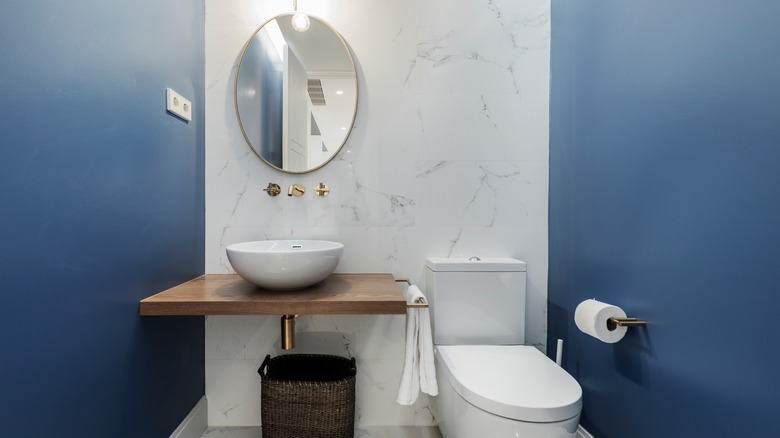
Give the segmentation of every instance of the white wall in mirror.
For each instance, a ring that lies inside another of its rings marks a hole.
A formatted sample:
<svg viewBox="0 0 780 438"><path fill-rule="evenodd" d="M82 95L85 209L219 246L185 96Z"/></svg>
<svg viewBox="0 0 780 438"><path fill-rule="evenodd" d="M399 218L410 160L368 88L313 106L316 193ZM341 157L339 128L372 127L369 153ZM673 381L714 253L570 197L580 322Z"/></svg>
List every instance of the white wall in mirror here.
<svg viewBox="0 0 780 438"><path fill-rule="evenodd" d="M340 154L324 168L304 175L283 174L260 161L245 144L233 110L233 77L237 59L247 38L268 18L291 10L291 1L206 0L206 273L232 273L224 248L231 243L268 238L317 238L344 242L346 251L337 272L388 272L423 284L424 258L454 256L513 257L528 261L527 340L544 348L546 338L549 57L549 0L337 0L299 1L299 9L328 20L352 47L358 72L360 94L354 130ZM320 352L358 357L358 425L435 425L424 396L412 407L397 406L395 398L403 362L404 316L316 316L299 318L296 352ZM260 399L258 368L265 354L278 354L279 317L208 317L206 323L206 386L210 425L259 425ZM262 190L271 181L284 188L297 181L309 189L303 198L269 197ZM327 198L315 197L310 190L322 180L333 190Z"/></svg>

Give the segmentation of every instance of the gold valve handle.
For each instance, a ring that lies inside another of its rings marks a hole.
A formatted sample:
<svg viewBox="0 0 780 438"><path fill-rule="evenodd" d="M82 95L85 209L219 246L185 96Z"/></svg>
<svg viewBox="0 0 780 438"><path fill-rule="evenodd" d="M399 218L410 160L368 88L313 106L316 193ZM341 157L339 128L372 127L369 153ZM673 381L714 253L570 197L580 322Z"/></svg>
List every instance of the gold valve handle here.
<svg viewBox="0 0 780 438"><path fill-rule="evenodd" d="M281 192L281 188L278 184L274 183L269 183L267 188L263 189L269 196L278 196Z"/></svg>
<svg viewBox="0 0 780 438"><path fill-rule="evenodd" d="M324 197L329 195L330 191L330 189L327 184L320 182L314 189L314 190L317 195L317 196Z"/></svg>

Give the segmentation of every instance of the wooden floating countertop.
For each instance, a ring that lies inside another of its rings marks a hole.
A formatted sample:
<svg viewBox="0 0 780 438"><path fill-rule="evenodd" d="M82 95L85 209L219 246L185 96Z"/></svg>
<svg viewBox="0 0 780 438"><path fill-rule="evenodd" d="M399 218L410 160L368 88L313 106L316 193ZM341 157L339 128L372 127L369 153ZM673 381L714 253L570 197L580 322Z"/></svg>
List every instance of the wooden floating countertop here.
<svg viewBox="0 0 780 438"><path fill-rule="evenodd" d="M207 274L140 301L140 314L149 316L176 315L281 315L290 314L303 315L326 314L406 314L406 300L391 274L333 274L321 283L303 290L291 291L271 291L262 289L247 282L235 274Z"/></svg>

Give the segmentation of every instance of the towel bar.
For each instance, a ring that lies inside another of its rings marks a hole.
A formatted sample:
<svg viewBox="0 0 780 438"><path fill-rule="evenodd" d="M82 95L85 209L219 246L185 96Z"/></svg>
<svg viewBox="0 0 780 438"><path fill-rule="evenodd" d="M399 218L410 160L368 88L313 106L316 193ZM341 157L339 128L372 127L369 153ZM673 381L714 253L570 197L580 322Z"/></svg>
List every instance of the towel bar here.
<svg viewBox="0 0 780 438"><path fill-rule="evenodd" d="M414 303L408 303L406 304L407 308L427 308L429 307L428 303L422 301L422 298L418 298Z"/></svg>
<svg viewBox="0 0 780 438"><path fill-rule="evenodd" d="M428 303L424 302L422 298L418 298L414 303L408 303L406 304L407 308L427 308L429 307ZM400 283L400 282L404 282L411 286L412 284L409 278L399 278L399 279L395 279L395 282Z"/></svg>

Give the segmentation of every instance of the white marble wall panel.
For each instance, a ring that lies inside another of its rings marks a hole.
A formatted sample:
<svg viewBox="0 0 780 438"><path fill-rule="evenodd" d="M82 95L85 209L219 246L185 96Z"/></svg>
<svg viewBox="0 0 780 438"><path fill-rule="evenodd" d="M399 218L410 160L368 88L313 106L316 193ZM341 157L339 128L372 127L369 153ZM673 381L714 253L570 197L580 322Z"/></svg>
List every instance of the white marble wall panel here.
<svg viewBox="0 0 780 438"><path fill-rule="evenodd" d="M529 93L524 95L514 94L454 94L450 95L434 94L420 95L418 99L419 115L417 122L420 142L417 158L421 160L480 161L494 160L503 161L541 161L546 159L546 151L539 151L538 144L546 140L546 135L540 138L539 126L547 120L547 94Z"/></svg>
<svg viewBox="0 0 780 438"><path fill-rule="evenodd" d="M359 104L352 135L334 161L313 173L289 176L267 167L247 147L234 116L233 77L243 45L257 27L276 14L291 11L292 1L206 0L206 272L215 274L233 272L225 256L226 245L247 240L283 238L316 238L345 242L345 253L337 272L387 272L423 283L426 257L514 257L528 262L527 341L544 349L546 330L547 271L547 183L549 79L549 0L299 0L299 9L328 20L343 36L353 51L359 77ZM298 318L296 351L345 355L358 357L358 426L435 425L424 396L412 407L397 406L395 398L402 369L405 325L403 316L311 316ZM279 317L207 317L206 330L206 392L209 399L209 424L213 426L257 426L260 422L259 366L265 354L279 355ZM269 197L262 190L271 181L285 187L298 181L310 189L322 180L332 188L331 196Z"/></svg>

